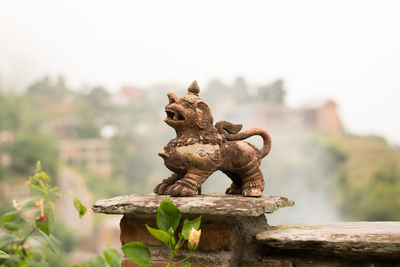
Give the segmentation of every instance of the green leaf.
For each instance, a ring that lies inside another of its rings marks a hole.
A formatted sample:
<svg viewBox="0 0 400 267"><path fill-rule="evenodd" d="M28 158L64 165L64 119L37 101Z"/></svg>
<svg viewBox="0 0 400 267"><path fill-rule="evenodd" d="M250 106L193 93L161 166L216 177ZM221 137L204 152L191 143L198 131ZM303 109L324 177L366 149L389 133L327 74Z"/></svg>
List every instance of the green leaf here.
<svg viewBox="0 0 400 267"><path fill-rule="evenodd" d="M124 244L121 248L121 249L125 255L126 256L135 263L142 266L146 266L150 264L151 262L151 254L149 250L145 245L140 242L132 242Z"/></svg>
<svg viewBox="0 0 400 267"><path fill-rule="evenodd" d="M108 248L103 251L104 256L108 264L112 267L120 267L120 258L118 252L114 249Z"/></svg>
<svg viewBox="0 0 400 267"><path fill-rule="evenodd" d="M79 198L78 197L74 197L74 205L75 209L79 212L79 217L81 218L86 213L87 209L81 202Z"/></svg>
<svg viewBox="0 0 400 267"><path fill-rule="evenodd" d="M189 262L188 261L184 262L181 266L182 267L190 267L191 266Z"/></svg>
<svg viewBox="0 0 400 267"><path fill-rule="evenodd" d="M45 222L38 219L36 219L35 222L36 226L43 232L47 235L50 235L49 225L47 221Z"/></svg>
<svg viewBox="0 0 400 267"><path fill-rule="evenodd" d="M177 207L173 204L169 197L166 197L160 205L157 210L157 224L158 228L162 230L167 233L168 233L169 229L171 228L175 231L179 224L180 219L181 217L181 213Z"/></svg>
<svg viewBox="0 0 400 267"><path fill-rule="evenodd" d="M147 229L153 236L167 245L170 239L170 235L163 231L158 229L155 229L151 227L146 224Z"/></svg>
<svg viewBox="0 0 400 267"><path fill-rule="evenodd" d="M42 170L41 166L41 162L39 161L37 161L36 168L36 173L40 173Z"/></svg>
<svg viewBox="0 0 400 267"><path fill-rule="evenodd" d="M49 239L49 245L50 249L58 255L61 255L61 241L57 239L54 235L50 234Z"/></svg>
<svg viewBox="0 0 400 267"><path fill-rule="evenodd" d="M171 237L172 236L176 233L175 232L171 226L168 231L168 233Z"/></svg>
<svg viewBox="0 0 400 267"><path fill-rule="evenodd" d="M30 186L30 190L32 195L37 195L44 196L44 190L39 186L37 182L30 182L32 183L28 186Z"/></svg>
<svg viewBox="0 0 400 267"><path fill-rule="evenodd" d="M26 222L21 218L17 219L19 220L14 221L6 222L1 225L6 229L10 231L17 231L24 227L26 224Z"/></svg>
<svg viewBox="0 0 400 267"><path fill-rule="evenodd" d="M10 247L14 244L19 242L20 240L21 239L17 236L13 234L10 234L6 233L0 237L0 248L4 249L5 250L9 250Z"/></svg>
<svg viewBox="0 0 400 267"><path fill-rule="evenodd" d="M6 229L10 231L17 231L21 229L22 227L26 225L26 221L20 217L20 211L13 211L7 213L2 216L2 226Z"/></svg>
<svg viewBox="0 0 400 267"><path fill-rule="evenodd" d="M26 263L24 266L24 263L19 254L14 254L9 256L11 257L9 258L4 260L4 262L2 261L0 261L3 264L0 264L0 267L26 267Z"/></svg>
<svg viewBox="0 0 400 267"><path fill-rule="evenodd" d="M42 238L40 241L43 242L43 239L47 245L55 254L60 255L61 255L61 242L53 235L52 234L48 235L41 230L39 229L38 231L40 234Z"/></svg>
<svg viewBox="0 0 400 267"><path fill-rule="evenodd" d="M39 218L40 215L41 217L41 211L40 211L36 213L35 222L36 226L41 230L48 235L50 235L51 232L53 227L54 218L53 211L50 209L45 209L44 212L44 218Z"/></svg>
<svg viewBox="0 0 400 267"><path fill-rule="evenodd" d="M73 267L86 267L86 263L83 263L79 265L73 265Z"/></svg>
<svg viewBox="0 0 400 267"><path fill-rule="evenodd" d="M176 243L176 241L174 235L169 236L171 237L172 248L173 247L175 247Z"/></svg>
<svg viewBox="0 0 400 267"><path fill-rule="evenodd" d="M89 261L89 266L92 267L104 267L106 266L104 260L101 256L96 256L98 257L91 258Z"/></svg>
<svg viewBox="0 0 400 267"><path fill-rule="evenodd" d="M53 235L52 234L48 235L41 230L39 229L36 231L40 234L38 235L31 236L40 242L43 246L46 246L50 248L53 252L59 256L61 255L61 241L59 240Z"/></svg>
<svg viewBox="0 0 400 267"><path fill-rule="evenodd" d="M0 250L0 259L4 259L11 258L9 257L11 256L6 253Z"/></svg>
<svg viewBox="0 0 400 267"><path fill-rule="evenodd" d="M6 213L2 216L2 223L7 222L12 220L20 214L20 212L16 210L14 211L13 211Z"/></svg>
<svg viewBox="0 0 400 267"><path fill-rule="evenodd" d="M45 172L41 172L40 171L39 176L43 179L49 180L50 179L47 173Z"/></svg>
<svg viewBox="0 0 400 267"><path fill-rule="evenodd" d="M183 224L182 231L182 236L186 239L184 240L188 240L191 229L193 228L196 230L198 230L200 226L201 220L201 216L199 216L199 217L193 220L191 220L185 219Z"/></svg>
<svg viewBox="0 0 400 267"><path fill-rule="evenodd" d="M40 252L36 250L29 250L28 252L27 250L27 255L22 262L27 264L22 264L21 267L49 267L49 265L41 260L45 258L45 254Z"/></svg>
<svg viewBox="0 0 400 267"><path fill-rule="evenodd" d="M42 248L44 247L37 247L35 248L30 246L29 249L26 250L27 256L27 258L33 260L32 262L27 262L29 263L28 266L30 267L31 265L35 266L39 266L43 267L44 266L48 267L50 266L41 260L45 259L49 252L49 250L45 249ZM34 265L37 264L39 265Z"/></svg>

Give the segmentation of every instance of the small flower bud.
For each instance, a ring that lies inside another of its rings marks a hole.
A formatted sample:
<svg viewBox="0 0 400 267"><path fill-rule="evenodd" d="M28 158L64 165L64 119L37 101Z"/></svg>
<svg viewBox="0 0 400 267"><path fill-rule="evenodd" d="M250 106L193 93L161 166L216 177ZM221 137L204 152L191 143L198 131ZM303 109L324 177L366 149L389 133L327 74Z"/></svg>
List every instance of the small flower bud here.
<svg viewBox="0 0 400 267"><path fill-rule="evenodd" d="M41 208L42 207L42 203L40 202L38 202L34 205L38 208Z"/></svg>
<svg viewBox="0 0 400 267"><path fill-rule="evenodd" d="M188 244L189 249L192 251L196 250L198 246L201 234L201 230L196 231L194 228L192 228L189 235Z"/></svg>
<svg viewBox="0 0 400 267"><path fill-rule="evenodd" d="M19 205L14 198L13 202L13 206L16 210L20 210L20 206Z"/></svg>
<svg viewBox="0 0 400 267"><path fill-rule="evenodd" d="M44 215L40 214L38 215L37 220L42 220L40 221L46 222L47 221L46 214L47 216L47 212L44 212Z"/></svg>

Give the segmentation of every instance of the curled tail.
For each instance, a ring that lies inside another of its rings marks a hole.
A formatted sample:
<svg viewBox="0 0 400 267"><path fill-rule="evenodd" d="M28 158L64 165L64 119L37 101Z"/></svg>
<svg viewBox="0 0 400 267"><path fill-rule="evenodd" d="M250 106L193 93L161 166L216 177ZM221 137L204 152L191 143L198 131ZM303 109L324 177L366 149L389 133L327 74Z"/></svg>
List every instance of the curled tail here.
<svg viewBox="0 0 400 267"><path fill-rule="evenodd" d="M253 128L242 132L239 131L242 129L242 124L234 124L227 121L218 121L215 126L220 134L224 135L228 141L238 141L243 140L255 135L260 135L263 139L263 147L259 151L259 158L264 158L270 152L271 146L271 139L269 134L265 130L257 128Z"/></svg>

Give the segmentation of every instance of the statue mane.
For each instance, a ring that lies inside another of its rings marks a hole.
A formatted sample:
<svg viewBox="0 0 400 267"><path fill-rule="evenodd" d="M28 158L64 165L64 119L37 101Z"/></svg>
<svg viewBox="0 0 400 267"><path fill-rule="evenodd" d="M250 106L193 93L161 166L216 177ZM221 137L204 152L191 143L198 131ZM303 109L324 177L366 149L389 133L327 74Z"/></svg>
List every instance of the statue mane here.
<svg viewBox="0 0 400 267"><path fill-rule="evenodd" d="M216 145L217 144L222 144L227 141L226 137L218 132L217 128L213 126L211 129L207 129L206 131L193 131L188 134L178 137L175 138L169 141L168 145L172 147L176 147L192 145L197 143L208 144Z"/></svg>

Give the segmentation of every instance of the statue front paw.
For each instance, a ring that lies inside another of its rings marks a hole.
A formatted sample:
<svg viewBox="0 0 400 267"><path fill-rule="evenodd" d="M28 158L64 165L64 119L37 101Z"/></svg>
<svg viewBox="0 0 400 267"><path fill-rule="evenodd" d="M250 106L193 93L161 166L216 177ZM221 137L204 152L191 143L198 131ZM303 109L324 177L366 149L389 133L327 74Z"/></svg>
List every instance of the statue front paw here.
<svg viewBox="0 0 400 267"><path fill-rule="evenodd" d="M169 177L170 178L165 179L159 184L156 186L153 192L156 194L162 195L166 195L167 194L167 190L177 181L180 179L179 178L176 174L174 174Z"/></svg>
<svg viewBox="0 0 400 267"><path fill-rule="evenodd" d="M193 196L197 193L198 189L197 185L195 185L192 181L185 179L181 179L171 186L168 189L166 193L167 194L173 196L177 196L184 197Z"/></svg>

